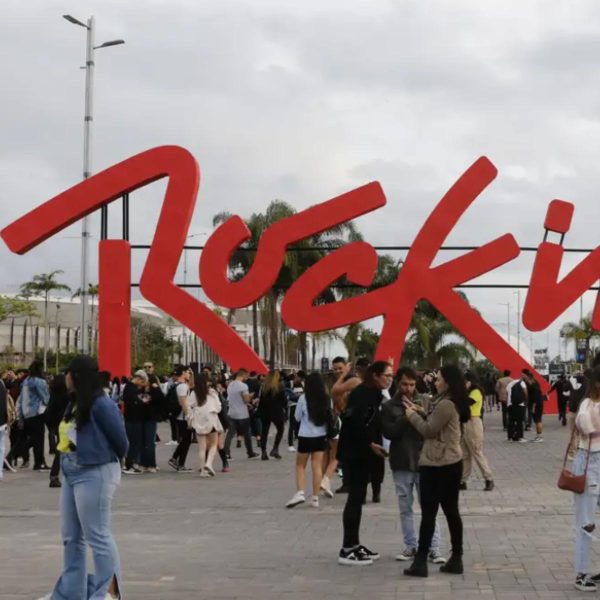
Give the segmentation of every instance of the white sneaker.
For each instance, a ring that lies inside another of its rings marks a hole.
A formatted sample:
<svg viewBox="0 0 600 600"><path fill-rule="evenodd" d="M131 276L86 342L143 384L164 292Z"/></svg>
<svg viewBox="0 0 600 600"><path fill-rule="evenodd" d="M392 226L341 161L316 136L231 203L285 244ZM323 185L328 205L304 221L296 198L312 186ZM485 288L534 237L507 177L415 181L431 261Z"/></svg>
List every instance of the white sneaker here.
<svg viewBox="0 0 600 600"><path fill-rule="evenodd" d="M535 443L539 443L544 441L543 437L541 436L536 436L536 438L532 441Z"/></svg>
<svg viewBox="0 0 600 600"><path fill-rule="evenodd" d="M305 495L303 491L297 491L294 495L291 500L290 500L285 504L286 508L292 508L296 506L305 502Z"/></svg>
<svg viewBox="0 0 600 600"><path fill-rule="evenodd" d="M517 441L520 443L528 443L528 440L525 438L521 438Z"/></svg>
<svg viewBox="0 0 600 600"><path fill-rule="evenodd" d="M178 442L174 440L171 440L167 442L164 444L167 446L177 446L178 444Z"/></svg>
<svg viewBox="0 0 600 600"><path fill-rule="evenodd" d="M310 506L313 508L319 508L319 497L317 496L313 496L311 497Z"/></svg>
<svg viewBox="0 0 600 600"><path fill-rule="evenodd" d="M326 497L330 498L334 498L334 494L331 489L331 485L329 477L325 476L323 476L320 488L324 493Z"/></svg>
<svg viewBox="0 0 600 600"><path fill-rule="evenodd" d="M429 561L435 564L444 564L447 562L445 558L440 554L438 550L431 550L428 556Z"/></svg>
<svg viewBox="0 0 600 600"><path fill-rule="evenodd" d="M293 446L289 446L288 449L289 452L296 452L296 448Z"/></svg>
<svg viewBox="0 0 600 600"><path fill-rule="evenodd" d="M3 463L5 468L11 472L15 473L18 471L9 463L10 462L6 459L5 458Z"/></svg>
<svg viewBox="0 0 600 600"><path fill-rule="evenodd" d="M49 595L45 595L44 597L38 598L38 600L51 600L51 594L47 594Z"/></svg>
<svg viewBox="0 0 600 600"><path fill-rule="evenodd" d="M416 548L405 548L402 552L402 553L395 556L395 560L398 561L411 561L415 559L416 555Z"/></svg>
<svg viewBox="0 0 600 600"><path fill-rule="evenodd" d="M373 564L373 560L365 555L357 549L346 551L342 549L338 556L338 564L346 566L368 566Z"/></svg>

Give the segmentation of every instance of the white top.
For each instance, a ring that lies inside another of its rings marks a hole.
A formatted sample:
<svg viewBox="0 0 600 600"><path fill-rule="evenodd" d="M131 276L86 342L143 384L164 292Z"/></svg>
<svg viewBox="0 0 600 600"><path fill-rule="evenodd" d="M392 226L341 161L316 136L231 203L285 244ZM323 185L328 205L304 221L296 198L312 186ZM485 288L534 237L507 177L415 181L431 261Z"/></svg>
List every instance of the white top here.
<svg viewBox="0 0 600 600"><path fill-rule="evenodd" d="M227 388L227 394L229 409L228 416L233 419L248 419L249 417L248 405L243 398L243 394L249 394L249 389L246 383L236 379L231 382Z"/></svg>
<svg viewBox="0 0 600 600"><path fill-rule="evenodd" d="M591 436L591 443L590 452L596 452L600 451L600 401L594 401L589 398L585 398L582 402L576 417L576 427L580 433L578 447L587 450Z"/></svg>
<svg viewBox="0 0 600 600"><path fill-rule="evenodd" d="M191 396L189 387L187 383L183 382L176 385L176 391L179 402L181 397L187 397L188 401L188 407L192 409L191 400ZM176 419L182 421L186 419L182 410ZM195 394L193 399L195 403L194 405L197 405Z"/></svg>
<svg viewBox="0 0 600 600"><path fill-rule="evenodd" d="M304 394L302 394L299 399L296 408L294 416L295 420L300 423L298 437L305 437L310 438L323 437L327 435L327 425L315 425L311 420L308 413L306 398Z"/></svg>

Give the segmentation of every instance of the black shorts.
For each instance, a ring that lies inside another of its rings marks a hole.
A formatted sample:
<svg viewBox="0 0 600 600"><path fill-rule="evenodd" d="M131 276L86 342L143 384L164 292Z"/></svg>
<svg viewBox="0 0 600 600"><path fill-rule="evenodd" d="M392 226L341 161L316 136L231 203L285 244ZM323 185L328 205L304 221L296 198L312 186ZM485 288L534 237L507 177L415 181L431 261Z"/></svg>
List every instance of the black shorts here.
<svg viewBox="0 0 600 600"><path fill-rule="evenodd" d="M297 450L299 453L303 453L307 454L315 452L324 452L328 447L326 435L321 437L298 437L298 446Z"/></svg>

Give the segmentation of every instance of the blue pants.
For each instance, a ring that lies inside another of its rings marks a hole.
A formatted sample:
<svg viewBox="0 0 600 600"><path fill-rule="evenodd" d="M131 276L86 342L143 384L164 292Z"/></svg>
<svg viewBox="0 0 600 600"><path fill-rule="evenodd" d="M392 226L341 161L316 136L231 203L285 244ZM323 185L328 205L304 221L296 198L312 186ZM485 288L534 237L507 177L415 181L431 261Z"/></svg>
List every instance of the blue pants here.
<svg viewBox="0 0 600 600"><path fill-rule="evenodd" d="M62 537L64 546L63 571L51 595L52 600L104 600L109 586L114 576L117 581L119 592L122 594L119 554L111 530L111 504L116 488L119 484L121 475L119 463L115 462L89 467L79 466L76 461L76 453L61 454L61 465L64 476L60 500L60 510ZM95 573L88 575L86 571L86 541L92 551L95 569Z"/></svg>
<svg viewBox="0 0 600 600"><path fill-rule="evenodd" d="M413 512L414 490L420 505L420 480L418 472L404 471L392 471L399 505L401 527L403 535L405 548L417 550L418 542L415 530ZM436 520L434 532L431 544L431 551L440 552L440 533L438 524Z"/></svg>

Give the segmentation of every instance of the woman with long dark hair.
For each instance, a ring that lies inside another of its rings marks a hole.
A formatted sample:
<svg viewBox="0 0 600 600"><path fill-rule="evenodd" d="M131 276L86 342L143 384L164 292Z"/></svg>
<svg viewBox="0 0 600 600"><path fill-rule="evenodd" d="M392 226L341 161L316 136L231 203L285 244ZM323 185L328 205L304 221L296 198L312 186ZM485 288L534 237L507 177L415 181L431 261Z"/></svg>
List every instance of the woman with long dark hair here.
<svg viewBox="0 0 600 600"><path fill-rule="evenodd" d="M61 453L61 465L64 476L60 502L61 527L64 547L63 554L64 562L63 571L52 593L39 600L68 600L81 599L98 600L119 599L122 593L119 554L110 528L112 499L121 477L119 461L126 454L128 443L123 421L116 405L104 392L99 381L97 363L92 357L81 355L72 360L67 372L66 383L71 395L71 401L60 424L58 449ZM96 572L88 576L86 568L86 544L91 547Z"/></svg>
<svg viewBox="0 0 600 600"><path fill-rule="evenodd" d="M319 494L322 478L322 468L324 452L327 446L327 424L331 410L331 402L320 373L314 372L308 375L305 381L304 392L300 397L295 408L295 418L299 424L296 464L296 492L290 501L285 505L288 509L305 502L305 470L310 456L312 472L312 496L310 504L317 509L319 505Z"/></svg>
<svg viewBox="0 0 600 600"><path fill-rule="evenodd" d="M422 516L417 554L411 567L404 570L404 575L428 577L427 559L435 527L436 517L440 505L446 517L450 534L452 549L451 556L445 565L439 568L441 572L457 574L463 573L462 555L463 551L463 527L458 505L460 485L463 471L461 441L461 428L470 418L470 406L465 380L459 368L453 365L441 367L435 382L437 394L430 404L426 413L419 407L408 400L404 399L406 414L411 424L425 439L419 461L420 491Z"/></svg>
<svg viewBox="0 0 600 600"><path fill-rule="evenodd" d="M485 481L484 491L492 491L494 487L492 473L487 460L483 452L484 432L483 424L484 390L476 374L472 371L466 371L465 378L469 399L471 419L464 425L462 440L463 462L463 472L460 490L466 490L474 461Z"/></svg>
<svg viewBox="0 0 600 600"><path fill-rule="evenodd" d="M344 483L349 490L343 516L344 539L338 558L338 564L356 566L370 565L381 556L377 553L360 544L359 534L362 515L362 506L365 501L368 483L371 479L372 467L372 457L376 455L382 461L387 455L382 446L380 407L384 397L383 390L389 388L393 379L392 365L384 361L376 361L367 368L364 381L353 389L348 398L348 402L342 417L342 425L338 445L338 458L344 463Z"/></svg>
<svg viewBox="0 0 600 600"><path fill-rule="evenodd" d="M216 475L213 464L218 447L218 435L224 430L218 416L221 409L221 403L218 395L205 373L199 373L195 380L194 389L190 395L195 396L195 405L191 412L189 423L196 433L199 456L199 471L201 477L211 477Z"/></svg>
<svg viewBox="0 0 600 600"><path fill-rule="evenodd" d="M276 370L270 372L266 377L260 391L260 399L258 409L258 413L261 419L262 424L261 429L262 433L261 442L261 456L262 460L269 460L269 456L278 459L282 458L279 452L279 446L283 437L286 418L286 408L287 402L282 381L280 372ZM270 455L267 452L268 436L271 423L275 424L276 430L276 435Z"/></svg>

